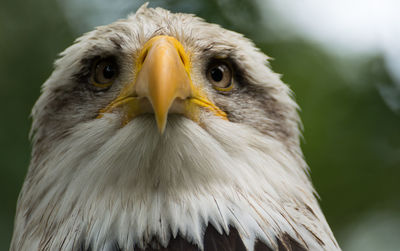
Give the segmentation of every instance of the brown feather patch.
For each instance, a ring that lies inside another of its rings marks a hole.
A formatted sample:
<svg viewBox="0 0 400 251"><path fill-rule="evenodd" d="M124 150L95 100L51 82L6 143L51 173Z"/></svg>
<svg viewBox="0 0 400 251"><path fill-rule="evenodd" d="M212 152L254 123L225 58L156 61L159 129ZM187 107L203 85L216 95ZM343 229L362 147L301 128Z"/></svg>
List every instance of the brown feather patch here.
<svg viewBox="0 0 400 251"><path fill-rule="evenodd" d="M220 234L213 226L209 225L206 230L204 236L204 251L245 251L247 250L238 232L234 227L230 226L229 230L229 234L224 233ZM199 247L184 238L180 234L176 238L172 238L169 243L167 247L162 247L158 242L154 245L158 247L148 247L144 249L134 249L140 251L200 251ZM277 251L303 251L307 250L304 246L299 243L287 234L282 234L280 238L277 238L278 247ZM273 249L261 241L257 240L254 247L254 251L273 251ZM123 249L115 249L118 250L125 250Z"/></svg>

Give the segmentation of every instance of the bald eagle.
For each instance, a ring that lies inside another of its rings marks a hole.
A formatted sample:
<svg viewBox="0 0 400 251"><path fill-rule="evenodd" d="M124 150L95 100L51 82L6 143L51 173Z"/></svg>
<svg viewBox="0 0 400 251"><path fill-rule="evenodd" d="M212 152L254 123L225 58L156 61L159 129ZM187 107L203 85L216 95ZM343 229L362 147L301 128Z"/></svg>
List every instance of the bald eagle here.
<svg viewBox="0 0 400 251"><path fill-rule="evenodd" d="M18 202L11 251L32 250L102 250L106 251L126 250L339 250L338 245L319 207L299 145L299 121L296 104L291 97L290 90L268 66L267 57L242 35L222 28L189 14L175 13L159 8L152 9L145 5L127 18L96 29L77 39L75 43L64 51L56 62L54 71L43 86L42 93L32 111L33 122L31 136L33 145L31 163Z"/></svg>

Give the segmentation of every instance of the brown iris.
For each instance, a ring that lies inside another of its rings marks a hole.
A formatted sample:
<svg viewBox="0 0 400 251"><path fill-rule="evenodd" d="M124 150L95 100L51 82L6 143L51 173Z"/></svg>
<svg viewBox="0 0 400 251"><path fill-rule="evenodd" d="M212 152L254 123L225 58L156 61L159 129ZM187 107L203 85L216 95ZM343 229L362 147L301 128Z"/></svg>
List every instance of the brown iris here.
<svg viewBox="0 0 400 251"><path fill-rule="evenodd" d="M213 86L216 89L220 91L229 91L233 88L232 79L232 72L230 68L227 64L223 62L213 64L208 68L207 73L207 77L210 82Z"/></svg>
<svg viewBox="0 0 400 251"><path fill-rule="evenodd" d="M117 65L114 60L110 59L101 59L95 64L94 69L92 80L94 86L104 88L110 86L118 75L118 69Z"/></svg>

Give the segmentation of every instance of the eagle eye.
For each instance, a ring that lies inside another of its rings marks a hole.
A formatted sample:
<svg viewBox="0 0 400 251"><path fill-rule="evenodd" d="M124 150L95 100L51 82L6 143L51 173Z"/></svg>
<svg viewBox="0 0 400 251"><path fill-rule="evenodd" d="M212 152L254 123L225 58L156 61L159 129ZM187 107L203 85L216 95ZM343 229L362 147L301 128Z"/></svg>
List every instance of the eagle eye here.
<svg viewBox="0 0 400 251"><path fill-rule="evenodd" d="M232 77L232 71L228 64L224 62L219 62L212 64L207 70L207 77L208 79L212 84L215 89L221 91L229 91L233 88Z"/></svg>
<svg viewBox="0 0 400 251"><path fill-rule="evenodd" d="M94 86L103 88L108 87L113 83L118 74L118 67L114 60L110 59L102 59L97 61L94 65L92 81L92 82Z"/></svg>

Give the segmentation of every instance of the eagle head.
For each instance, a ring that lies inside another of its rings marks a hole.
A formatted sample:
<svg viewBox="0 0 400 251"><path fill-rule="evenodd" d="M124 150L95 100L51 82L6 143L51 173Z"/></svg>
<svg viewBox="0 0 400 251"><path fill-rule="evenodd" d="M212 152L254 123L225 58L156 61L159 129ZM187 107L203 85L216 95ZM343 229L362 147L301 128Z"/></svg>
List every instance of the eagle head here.
<svg viewBox="0 0 400 251"><path fill-rule="evenodd" d="M31 164L18 203L11 250L275 250L335 250L339 248L318 205L299 145L299 121L296 104L291 97L290 90L268 66L266 56L242 35L188 14L172 13L160 8L152 9L144 5L135 14L109 25L99 27L77 39L75 43L64 51L55 63L55 69L43 86L42 93L32 111L33 122L31 134L33 144Z"/></svg>

